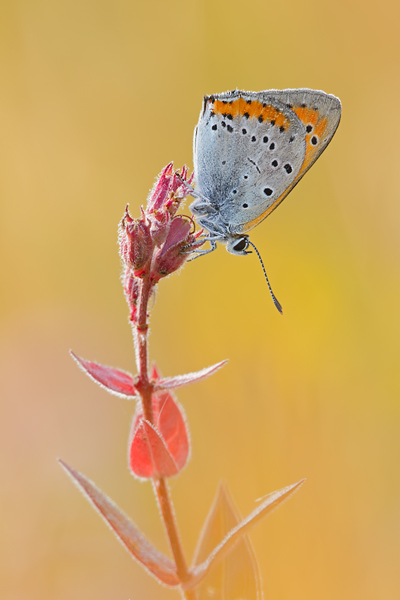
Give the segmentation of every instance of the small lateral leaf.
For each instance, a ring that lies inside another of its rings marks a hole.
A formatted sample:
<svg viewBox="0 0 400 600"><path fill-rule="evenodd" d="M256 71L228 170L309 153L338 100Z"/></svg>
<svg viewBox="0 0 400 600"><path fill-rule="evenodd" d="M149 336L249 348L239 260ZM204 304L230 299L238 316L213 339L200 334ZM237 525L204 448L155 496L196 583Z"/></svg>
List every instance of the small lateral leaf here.
<svg viewBox="0 0 400 600"><path fill-rule="evenodd" d="M179 580L177 576L175 566L171 560L157 550L144 536L139 530L118 507L118 506L88 479L83 475L68 465L59 458L59 462L73 481L89 500L98 511L110 527L132 556L149 572L161 583L171 587L175 587L179 585Z"/></svg>
<svg viewBox="0 0 400 600"><path fill-rule="evenodd" d="M246 598L246 600L261 600L262 596L260 574L254 551L248 537L244 535L235 545L233 549L219 561L213 564L202 581L196 587L196 600L207 600L211 597L221 600L233 600L237 598ZM220 484L214 501L204 525L195 554L194 564L198 564L207 559L214 549L241 520L240 515L227 488L226 484Z"/></svg>
<svg viewBox="0 0 400 600"><path fill-rule="evenodd" d="M257 508L244 519L239 524L232 528L222 541L214 549L203 562L195 567L192 571L193 576L190 582L190 586L197 586L209 571L214 562L219 560L226 555L243 535L247 534L250 529L260 520L276 508L298 490L305 480L305 478L297 483L286 487L267 495Z"/></svg>
<svg viewBox="0 0 400 600"><path fill-rule="evenodd" d="M217 371L229 361L225 360L216 364L201 370L200 371L178 376L172 377L163 378L158 380L155 386L155 390L166 389L172 389L178 388L201 380L211 375Z"/></svg>
<svg viewBox="0 0 400 600"><path fill-rule="evenodd" d="M70 351L71 355L81 368L89 377L112 393L123 398L136 396L136 391L132 375L124 371L85 360L75 354L74 352Z"/></svg>
<svg viewBox="0 0 400 600"><path fill-rule="evenodd" d="M130 445L130 453L129 457L130 467L132 471L136 476L141 478L164 477L169 477L177 474L179 470L166 446L164 441L156 429L146 420L142 419L134 432L132 441Z"/></svg>

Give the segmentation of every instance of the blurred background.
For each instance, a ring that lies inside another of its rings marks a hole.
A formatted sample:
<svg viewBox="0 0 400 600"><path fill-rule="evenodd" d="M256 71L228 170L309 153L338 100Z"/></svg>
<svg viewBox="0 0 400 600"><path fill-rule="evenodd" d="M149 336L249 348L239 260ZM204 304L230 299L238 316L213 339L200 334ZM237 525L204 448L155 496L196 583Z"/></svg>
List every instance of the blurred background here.
<svg viewBox="0 0 400 600"><path fill-rule="evenodd" d="M400 256L399 35L400 3L383 0L378 11L371 1L246 2L103 0L6 0L1 3L0 183L1 187L0 243L1 255L0 586L2 600L175 599L178 592L161 588L129 556L55 462L57 455L88 476L118 503L162 551L169 552L150 485L136 482L127 471L127 441L134 404L108 395L82 374L68 355L69 348L86 358L135 372L128 313L120 284L117 227L127 202L137 216L158 173L170 161L192 167L192 136L204 95L238 87L247 90L310 86L339 96L343 105L343 120L329 148L277 211L251 233L262 255L273 287L284 308L283 318L274 309L256 256L234 257L222 248L161 282L152 315L151 352L165 376L186 373L229 357L229 363L218 375L178 393L191 426L192 462L171 485L185 550L189 559L221 477L227 481L243 515L253 510L256 498L306 477L307 481L299 493L254 529L252 540L260 562L266 599L399 599L400 509L400 401L399 354Z"/></svg>

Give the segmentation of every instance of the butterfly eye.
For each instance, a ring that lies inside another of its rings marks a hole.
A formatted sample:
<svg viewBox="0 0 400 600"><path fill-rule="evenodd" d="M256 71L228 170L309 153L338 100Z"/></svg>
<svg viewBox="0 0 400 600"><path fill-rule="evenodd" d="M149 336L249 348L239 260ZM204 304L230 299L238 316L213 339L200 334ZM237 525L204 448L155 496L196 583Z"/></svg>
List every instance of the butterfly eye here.
<svg viewBox="0 0 400 600"><path fill-rule="evenodd" d="M246 249L248 245L248 242L246 238L242 238L234 247L233 245L233 250L238 252L242 251Z"/></svg>

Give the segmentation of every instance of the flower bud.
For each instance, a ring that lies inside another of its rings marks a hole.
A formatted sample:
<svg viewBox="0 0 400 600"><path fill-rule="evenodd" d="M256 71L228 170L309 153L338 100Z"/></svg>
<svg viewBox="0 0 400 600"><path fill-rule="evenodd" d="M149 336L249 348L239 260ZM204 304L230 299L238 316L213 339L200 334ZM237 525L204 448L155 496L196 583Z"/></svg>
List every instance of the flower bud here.
<svg viewBox="0 0 400 600"><path fill-rule="evenodd" d="M157 182L151 192L148 201L146 212L149 213L154 210L158 210L163 207L164 203L168 199L171 189L171 178L173 174L173 163L171 162L165 167L161 173Z"/></svg>
<svg viewBox="0 0 400 600"><path fill-rule="evenodd" d="M178 216L172 220L167 238L164 244L160 250L156 255L153 268L153 278L157 281L162 277L168 275L181 267L189 256L184 250L187 245L191 227L191 222L182 216Z"/></svg>
<svg viewBox="0 0 400 600"><path fill-rule="evenodd" d="M153 212L149 217L150 223L151 223L150 227L151 235L153 242L156 246L161 246L165 241L169 232L170 225L171 219L169 212L164 210L159 210Z"/></svg>
<svg viewBox="0 0 400 600"><path fill-rule="evenodd" d="M132 219L129 214L126 208L126 213L121 221L119 234L120 252L122 258L126 266L133 269L135 276L140 277L144 272L146 266L153 252L153 243L150 231L150 225L146 222L144 218L140 219Z"/></svg>

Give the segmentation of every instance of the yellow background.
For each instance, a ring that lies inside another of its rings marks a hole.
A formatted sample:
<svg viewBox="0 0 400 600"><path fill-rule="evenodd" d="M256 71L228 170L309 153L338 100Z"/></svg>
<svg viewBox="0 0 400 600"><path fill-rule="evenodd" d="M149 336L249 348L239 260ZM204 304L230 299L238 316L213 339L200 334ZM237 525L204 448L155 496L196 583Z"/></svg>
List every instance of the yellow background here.
<svg viewBox="0 0 400 600"><path fill-rule="evenodd" d="M131 559L57 465L56 455L89 476L125 510L161 550L168 551L150 485L137 483L127 471L126 446L134 404L108 395L80 373L68 355L70 346L83 357L134 371L134 360L117 250L117 226L127 202L136 216L158 172L171 160L192 165L192 135L204 95L238 87L247 90L293 87L314 87L339 96L343 105L342 122L328 150L275 213L252 232L285 315L281 318L273 306L256 257L232 257L222 248L161 283L152 316L151 352L165 376L196 370L227 357L231 360L221 373L178 393L191 427L193 461L171 485L186 554L190 557L220 478L227 480L243 515L254 509L254 499L306 477L307 481L299 493L255 529L252 538L260 562L266 599L387 600L400 598L400 422L399 339L400 335L399 36L400 4L394 0L375 3L358 0L286 2L247 1L17 0L1 2L0 37L1 335L0 508L0 586L2 600L135 600L179 598L177 592L161 588Z"/></svg>

